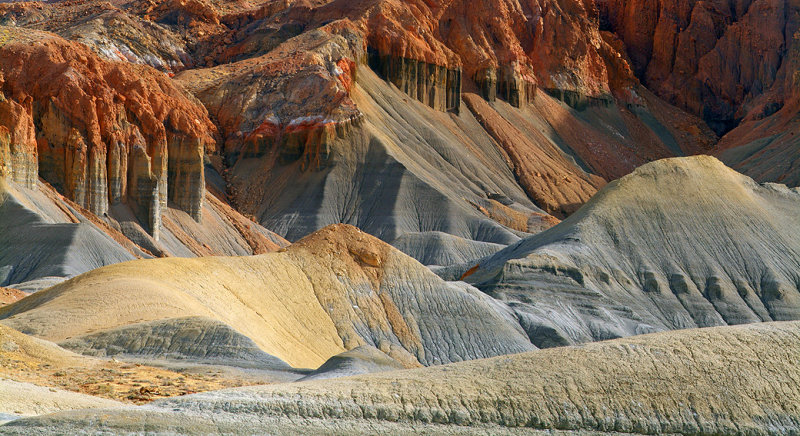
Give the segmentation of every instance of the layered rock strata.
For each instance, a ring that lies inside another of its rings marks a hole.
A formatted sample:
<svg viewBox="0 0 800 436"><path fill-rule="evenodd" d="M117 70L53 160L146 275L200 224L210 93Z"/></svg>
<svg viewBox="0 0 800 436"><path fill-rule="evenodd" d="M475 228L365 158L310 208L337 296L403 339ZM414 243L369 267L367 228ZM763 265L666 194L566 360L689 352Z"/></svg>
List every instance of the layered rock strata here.
<svg viewBox="0 0 800 436"><path fill-rule="evenodd" d="M29 187L34 187L38 178L37 150L35 132L32 115L31 98L27 99L20 104L7 98L0 91L0 178L5 178Z"/></svg>
<svg viewBox="0 0 800 436"><path fill-rule="evenodd" d="M3 75L2 90L7 99L0 109L6 135L13 178L29 181L36 178L30 164L38 158L38 174L78 204L99 215L107 213L112 205L127 202L132 206L141 221L157 232L161 211L168 203L199 220L204 190L203 158L206 151L213 152L215 129L202 105L176 86L162 73L128 64L104 61L85 47L49 34L35 33L22 37L19 28L2 28L11 37L0 49L0 67ZM37 147L31 149L33 135Z"/></svg>
<svg viewBox="0 0 800 436"><path fill-rule="evenodd" d="M224 140L224 151L228 165L234 165L240 158L265 157L284 164L300 161L305 169L325 168L333 139L346 137L353 127L359 124L362 115L350 98L357 76L357 67L354 60L364 56L349 38L356 37L347 30L329 29L302 35L290 44L284 44L266 55L212 68L186 71L176 76L176 80L192 91L208 107L221 129Z"/></svg>
<svg viewBox="0 0 800 436"><path fill-rule="evenodd" d="M446 67L406 58L381 55L375 50L368 50L368 63L370 68L383 78L392 83L405 93L423 103L435 109L443 111L453 111L457 113L460 109L461 79L461 69L450 69Z"/></svg>

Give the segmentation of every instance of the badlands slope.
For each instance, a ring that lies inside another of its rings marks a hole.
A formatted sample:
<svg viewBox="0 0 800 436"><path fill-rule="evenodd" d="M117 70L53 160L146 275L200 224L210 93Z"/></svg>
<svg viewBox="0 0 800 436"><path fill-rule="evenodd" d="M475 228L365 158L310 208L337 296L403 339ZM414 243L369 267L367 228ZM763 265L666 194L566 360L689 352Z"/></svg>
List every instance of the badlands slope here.
<svg viewBox="0 0 800 436"><path fill-rule="evenodd" d="M236 434L247 433L296 434L530 434L540 430L545 434L590 434L613 431L622 434L684 434L707 435L730 434L774 435L792 434L800 429L800 326L796 321L661 333L579 346L537 351L428 368L389 372L331 380L240 388L159 401L145 407L68 412L16 421L2 428L6 434L87 434L95 432L169 434Z"/></svg>
<svg viewBox="0 0 800 436"><path fill-rule="evenodd" d="M405 366L430 365L493 356L532 349L600 340L665 330L780 320L800 320L800 298L797 291L800 245L797 234L800 194L779 185L759 185L708 156L656 161L607 186L581 210L553 228L486 257L478 265L467 263L448 275L474 284L444 281L410 257L380 240L347 225L330 226L301 240L284 251L255 257L139 260L100 268L0 309L0 320L8 326L92 355L124 355L209 361L228 354L230 361L246 361L250 355L265 368L316 368L333 356L360 346L374 347ZM199 330L207 333L187 339L181 332Z"/></svg>
<svg viewBox="0 0 800 436"><path fill-rule="evenodd" d="M479 269L465 279L499 300L510 304L537 347L620 337L660 330L800 319L800 233L800 191L769 183L762 185L730 169L712 157L699 157L668 159L644 165L631 174L609 184L578 212L549 230L523 240L481 261Z"/></svg>
<svg viewBox="0 0 800 436"><path fill-rule="evenodd" d="M145 231L125 206L117 205L111 215L96 215L64 197L47 184L39 181L33 188L0 179L0 286L37 290L71 277L107 265L134 259L170 256L246 255L275 251L288 243L282 238L247 219L210 193L204 198L202 221L196 222L183 211L167 207L162 218L163 227L160 240L156 240Z"/></svg>
<svg viewBox="0 0 800 436"><path fill-rule="evenodd" d="M325 228L294 244L284 252L248 257L211 257L195 259L173 258L127 262L97 269L0 309L1 322L24 332L78 349L99 348L90 344L98 342L121 347L117 353L144 354L151 358L171 352L170 340L147 347L134 341L144 332L163 332L156 336L182 338L172 332L189 317L204 317L206 328L228 328L249 338L264 352L297 368L316 368L332 356L362 345L373 346L405 366L431 365L524 351L534 349L508 308L464 283L446 283L419 263L386 244L350 226L341 225ZM209 341L226 339L227 335L209 335ZM199 338L183 335L189 346ZM157 320L174 326L153 325Z"/></svg>
<svg viewBox="0 0 800 436"><path fill-rule="evenodd" d="M79 355L50 342L24 334L0 324L0 420L16 418L78 408L117 407L127 404L140 404L159 398L217 389L253 384L252 378L228 374L224 375L186 371L177 372L144 364L136 364Z"/></svg>

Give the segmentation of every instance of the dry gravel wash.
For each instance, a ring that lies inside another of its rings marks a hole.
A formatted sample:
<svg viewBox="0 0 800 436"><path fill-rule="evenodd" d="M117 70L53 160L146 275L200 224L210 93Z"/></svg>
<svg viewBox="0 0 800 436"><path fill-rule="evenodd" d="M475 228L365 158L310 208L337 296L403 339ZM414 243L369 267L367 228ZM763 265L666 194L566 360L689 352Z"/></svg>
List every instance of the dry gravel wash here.
<svg viewBox="0 0 800 436"><path fill-rule="evenodd" d="M478 433L495 434L554 430L581 433L602 431L641 434L674 433L707 435L730 434L798 434L800 430L800 322L780 322L755 325L684 330L452 364L438 367L384 373L332 380L234 389L159 401L143 407L68 412L16 421L0 431L9 434L93 433L98 432L198 433L209 434L256 433L289 434L296 432L334 434L373 433L416 433L437 434Z"/></svg>

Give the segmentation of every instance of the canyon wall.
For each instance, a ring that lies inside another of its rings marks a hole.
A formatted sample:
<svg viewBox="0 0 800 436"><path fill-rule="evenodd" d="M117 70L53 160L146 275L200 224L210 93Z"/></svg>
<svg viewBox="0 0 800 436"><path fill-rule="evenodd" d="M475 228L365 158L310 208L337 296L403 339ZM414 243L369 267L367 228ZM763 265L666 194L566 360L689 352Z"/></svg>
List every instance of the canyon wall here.
<svg viewBox="0 0 800 436"><path fill-rule="evenodd" d="M0 91L0 178L5 178L32 188L38 179L37 149L32 115L31 100L27 99L20 104L12 100L7 99ZM0 83L2 83L2 77L0 77Z"/></svg>
<svg viewBox="0 0 800 436"><path fill-rule="evenodd" d="M792 51L800 24L800 3L774 0L653 1L635 0L597 0L602 26L618 35L625 44L636 74L648 88L671 103L701 116L720 134L732 129L752 110L773 113L784 104L783 93L789 91L793 78L786 58L793 55ZM772 101L758 101L761 96Z"/></svg>
<svg viewBox="0 0 800 436"><path fill-rule="evenodd" d="M21 29L3 27L6 40L0 49L0 68L4 101L0 103L0 167L15 180L32 185L37 174L73 201L98 215L106 213L111 205L127 202L142 222L153 232L157 231L161 210L170 204L199 220L204 190L203 159L206 151L213 152L215 128L202 105L190 95L179 88L164 74L146 67L103 60L85 46L42 32L33 32L23 35Z"/></svg>

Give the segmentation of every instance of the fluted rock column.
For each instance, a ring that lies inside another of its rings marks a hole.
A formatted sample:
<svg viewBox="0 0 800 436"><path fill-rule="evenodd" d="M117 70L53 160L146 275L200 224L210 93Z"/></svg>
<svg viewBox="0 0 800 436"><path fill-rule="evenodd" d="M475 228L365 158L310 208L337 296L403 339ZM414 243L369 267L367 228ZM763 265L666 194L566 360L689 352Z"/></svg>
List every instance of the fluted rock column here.
<svg viewBox="0 0 800 436"><path fill-rule="evenodd" d="M370 68L383 79L392 83L400 90L411 97L437 110L458 112L460 109L461 69L450 69L446 67L408 58L381 54L377 50L369 48L368 53L368 63Z"/></svg>

